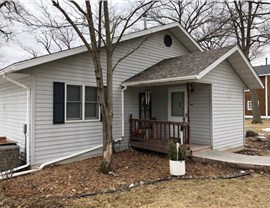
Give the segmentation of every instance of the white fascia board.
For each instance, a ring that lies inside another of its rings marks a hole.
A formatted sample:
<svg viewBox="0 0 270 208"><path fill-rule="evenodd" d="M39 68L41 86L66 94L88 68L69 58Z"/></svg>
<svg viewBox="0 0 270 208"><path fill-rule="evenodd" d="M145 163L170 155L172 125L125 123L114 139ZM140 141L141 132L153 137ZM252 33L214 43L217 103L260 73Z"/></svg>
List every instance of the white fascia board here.
<svg viewBox="0 0 270 208"><path fill-rule="evenodd" d="M218 65L221 63L235 52L237 51L240 55L242 59L243 59L245 63L252 73L253 75L256 79L260 85L262 89L264 88L263 84L259 77L246 57L242 51L239 47L240 46L236 46L234 47L222 56L200 73L199 74L199 79L200 79L210 72L213 69Z"/></svg>
<svg viewBox="0 0 270 208"><path fill-rule="evenodd" d="M53 61L70 56L85 52L88 50L85 46L81 46L79 47L59 52L52 54L46 55L39 57L23 61L18 62L4 68L0 71L1 74L11 73L17 71L31 67L49 62ZM136 38L151 34L157 32L177 27L190 39L199 50L203 51L203 50L199 45L191 36L179 23L175 22L175 23L168 24L155 27L145 30L142 31L129 34L123 36L120 41L121 42ZM116 43L117 39L116 37L113 41L113 44ZM100 47L104 47L103 45Z"/></svg>
<svg viewBox="0 0 270 208"><path fill-rule="evenodd" d="M1 74L5 74L14 72L27 68L42 64L56 60L63 58L81 53L87 51L87 49L85 46L82 46L75 48L59 52L52 54L46 55L39 57L31 59L24 61L19 62L9 66L0 71Z"/></svg>
<svg viewBox="0 0 270 208"><path fill-rule="evenodd" d="M198 76L199 75L193 75L191 76L177 77L161 79L152 80L142 81L137 81L124 83L120 84L125 87L131 86L135 86L144 85L153 84L164 83L177 81L192 80L199 79Z"/></svg>
<svg viewBox="0 0 270 208"><path fill-rule="evenodd" d="M183 32L192 42L202 53L204 50L198 43L196 40L195 42L195 40L187 31L187 30L182 27L180 23L177 23L179 28L180 28Z"/></svg>
<svg viewBox="0 0 270 208"><path fill-rule="evenodd" d="M259 77L268 76L270 75L270 73L266 74L262 74L258 75Z"/></svg>
<svg viewBox="0 0 270 208"><path fill-rule="evenodd" d="M249 61L248 60L247 58L242 51L238 46L236 46L239 53L249 68L252 73L259 83L262 89L264 88L264 86L261 80L256 72Z"/></svg>
<svg viewBox="0 0 270 208"><path fill-rule="evenodd" d="M199 79L200 79L210 72L212 70L221 63L227 58L231 55L237 50L237 46L234 47L218 59L214 62L211 64L201 72L199 74Z"/></svg>
<svg viewBox="0 0 270 208"><path fill-rule="evenodd" d="M132 39L140 37L157 32L173 28L174 27L180 27L181 29L182 31L182 29L179 23L175 22L176 23L172 23L155 27L144 30L141 31L128 34L127 34L123 36L122 37L120 42L121 42ZM115 37L113 41L113 45L117 41L118 37Z"/></svg>

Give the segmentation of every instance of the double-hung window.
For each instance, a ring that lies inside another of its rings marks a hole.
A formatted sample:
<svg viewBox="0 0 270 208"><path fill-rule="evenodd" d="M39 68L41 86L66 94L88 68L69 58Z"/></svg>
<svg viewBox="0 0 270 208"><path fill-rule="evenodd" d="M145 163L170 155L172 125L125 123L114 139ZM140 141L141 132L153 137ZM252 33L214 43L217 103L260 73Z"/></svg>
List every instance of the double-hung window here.
<svg viewBox="0 0 270 208"><path fill-rule="evenodd" d="M66 120L82 120L82 86L72 85L67 85L67 91L66 96L67 94L66 101Z"/></svg>
<svg viewBox="0 0 270 208"><path fill-rule="evenodd" d="M97 96L97 87L80 85L71 84L67 84L63 82L53 82L53 124L62 124L66 122L79 121L99 120L100 114L99 106ZM105 89L106 91L106 86Z"/></svg>
<svg viewBox="0 0 270 208"><path fill-rule="evenodd" d="M98 119L99 117L99 108L97 98L97 88L95 87L86 86L74 85L66 85L66 121L85 120L91 120Z"/></svg>

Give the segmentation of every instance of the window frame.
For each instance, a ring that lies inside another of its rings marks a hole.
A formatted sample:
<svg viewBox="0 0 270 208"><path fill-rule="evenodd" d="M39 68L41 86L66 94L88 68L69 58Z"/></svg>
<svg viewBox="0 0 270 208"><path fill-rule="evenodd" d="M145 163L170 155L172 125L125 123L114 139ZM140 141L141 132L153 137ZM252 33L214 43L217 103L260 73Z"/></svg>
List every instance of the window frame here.
<svg viewBox="0 0 270 208"><path fill-rule="evenodd" d="M92 118L86 119L85 116L85 102L86 104L85 97L85 87L93 87L97 88L96 86L90 85L85 85L73 83L65 83L65 110L64 115L65 113L64 119L65 117L65 123L72 123L83 122L100 121L101 116L100 111L100 107L98 103L98 98L97 101L98 106L97 111L98 109L97 116L98 114L97 118ZM67 119L67 86L80 86L81 88L81 99L82 97L81 102L81 110L82 116L81 114L81 119L75 120L76 119L72 120Z"/></svg>
<svg viewBox="0 0 270 208"><path fill-rule="evenodd" d="M251 101L247 101L247 109L248 111L252 111L252 102Z"/></svg>
<svg viewBox="0 0 270 208"><path fill-rule="evenodd" d="M252 101L250 100L248 101L247 102L247 109L248 111L252 111ZM259 103L259 99L258 102L258 106L260 109ZM250 105L249 106L249 104L250 104ZM251 107L250 108L250 106L251 106Z"/></svg>
<svg viewBox="0 0 270 208"><path fill-rule="evenodd" d="M79 121L83 120L83 87L80 85L66 84L65 97L65 119L67 122L72 121ZM78 119L68 119L67 116L68 107L68 103L71 103L80 104L80 117L82 118ZM72 86L79 87L80 89L80 101L68 101L68 86Z"/></svg>
<svg viewBox="0 0 270 208"><path fill-rule="evenodd" d="M97 87L93 86L87 86L85 84L84 89L84 95L83 93L84 99L84 120L95 120L100 118L100 109L97 96L96 97L96 101L86 101L86 89L87 87L90 88L95 88L96 90L96 95L97 93ZM97 117L86 117L85 113L86 111L85 112L86 106L86 104L95 104L96 106L97 113Z"/></svg>

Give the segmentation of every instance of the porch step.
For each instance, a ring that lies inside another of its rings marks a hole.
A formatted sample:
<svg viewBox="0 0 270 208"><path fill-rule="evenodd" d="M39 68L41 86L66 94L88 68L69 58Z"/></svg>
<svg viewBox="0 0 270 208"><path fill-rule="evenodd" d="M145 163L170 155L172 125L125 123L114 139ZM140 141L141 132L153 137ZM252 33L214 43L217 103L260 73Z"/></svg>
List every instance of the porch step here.
<svg viewBox="0 0 270 208"><path fill-rule="evenodd" d="M190 155L193 155L195 153L199 153L208 151L212 149L210 145L205 145L191 144L190 153Z"/></svg>
<svg viewBox="0 0 270 208"><path fill-rule="evenodd" d="M161 153L167 154L168 143L167 145L167 143L151 140L147 141L145 140L143 141L131 141L130 143L131 147L142 149L153 151Z"/></svg>

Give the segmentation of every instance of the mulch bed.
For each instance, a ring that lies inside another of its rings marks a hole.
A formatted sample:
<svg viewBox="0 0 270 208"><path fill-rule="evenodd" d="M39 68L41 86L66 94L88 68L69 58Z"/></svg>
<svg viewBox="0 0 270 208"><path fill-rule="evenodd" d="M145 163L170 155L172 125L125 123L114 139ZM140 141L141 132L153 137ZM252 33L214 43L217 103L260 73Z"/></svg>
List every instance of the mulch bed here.
<svg viewBox="0 0 270 208"><path fill-rule="evenodd" d="M108 175L104 175L98 171L101 159L100 157L93 158L82 161L61 165L57 165L45 168L44 170L27 175L6 180L0 181L0 188L1 192L0 197L11 200L17 207L16 200L25 205L30 203L29 207L33 206L33 201L38 199L42 201L57 198L66 198L99 192L105 192L109 190L114 190L123 189L131 184L144 184L148 182L159 180L170 177L169 170L169 161L165 155L147 152L135 151L124 151L113 155L113 165L114 169L112 173ZM238 174L240 170L218 164L209 164L187 160L186 163L186 173L185 178L216 177Z"/></svg>

